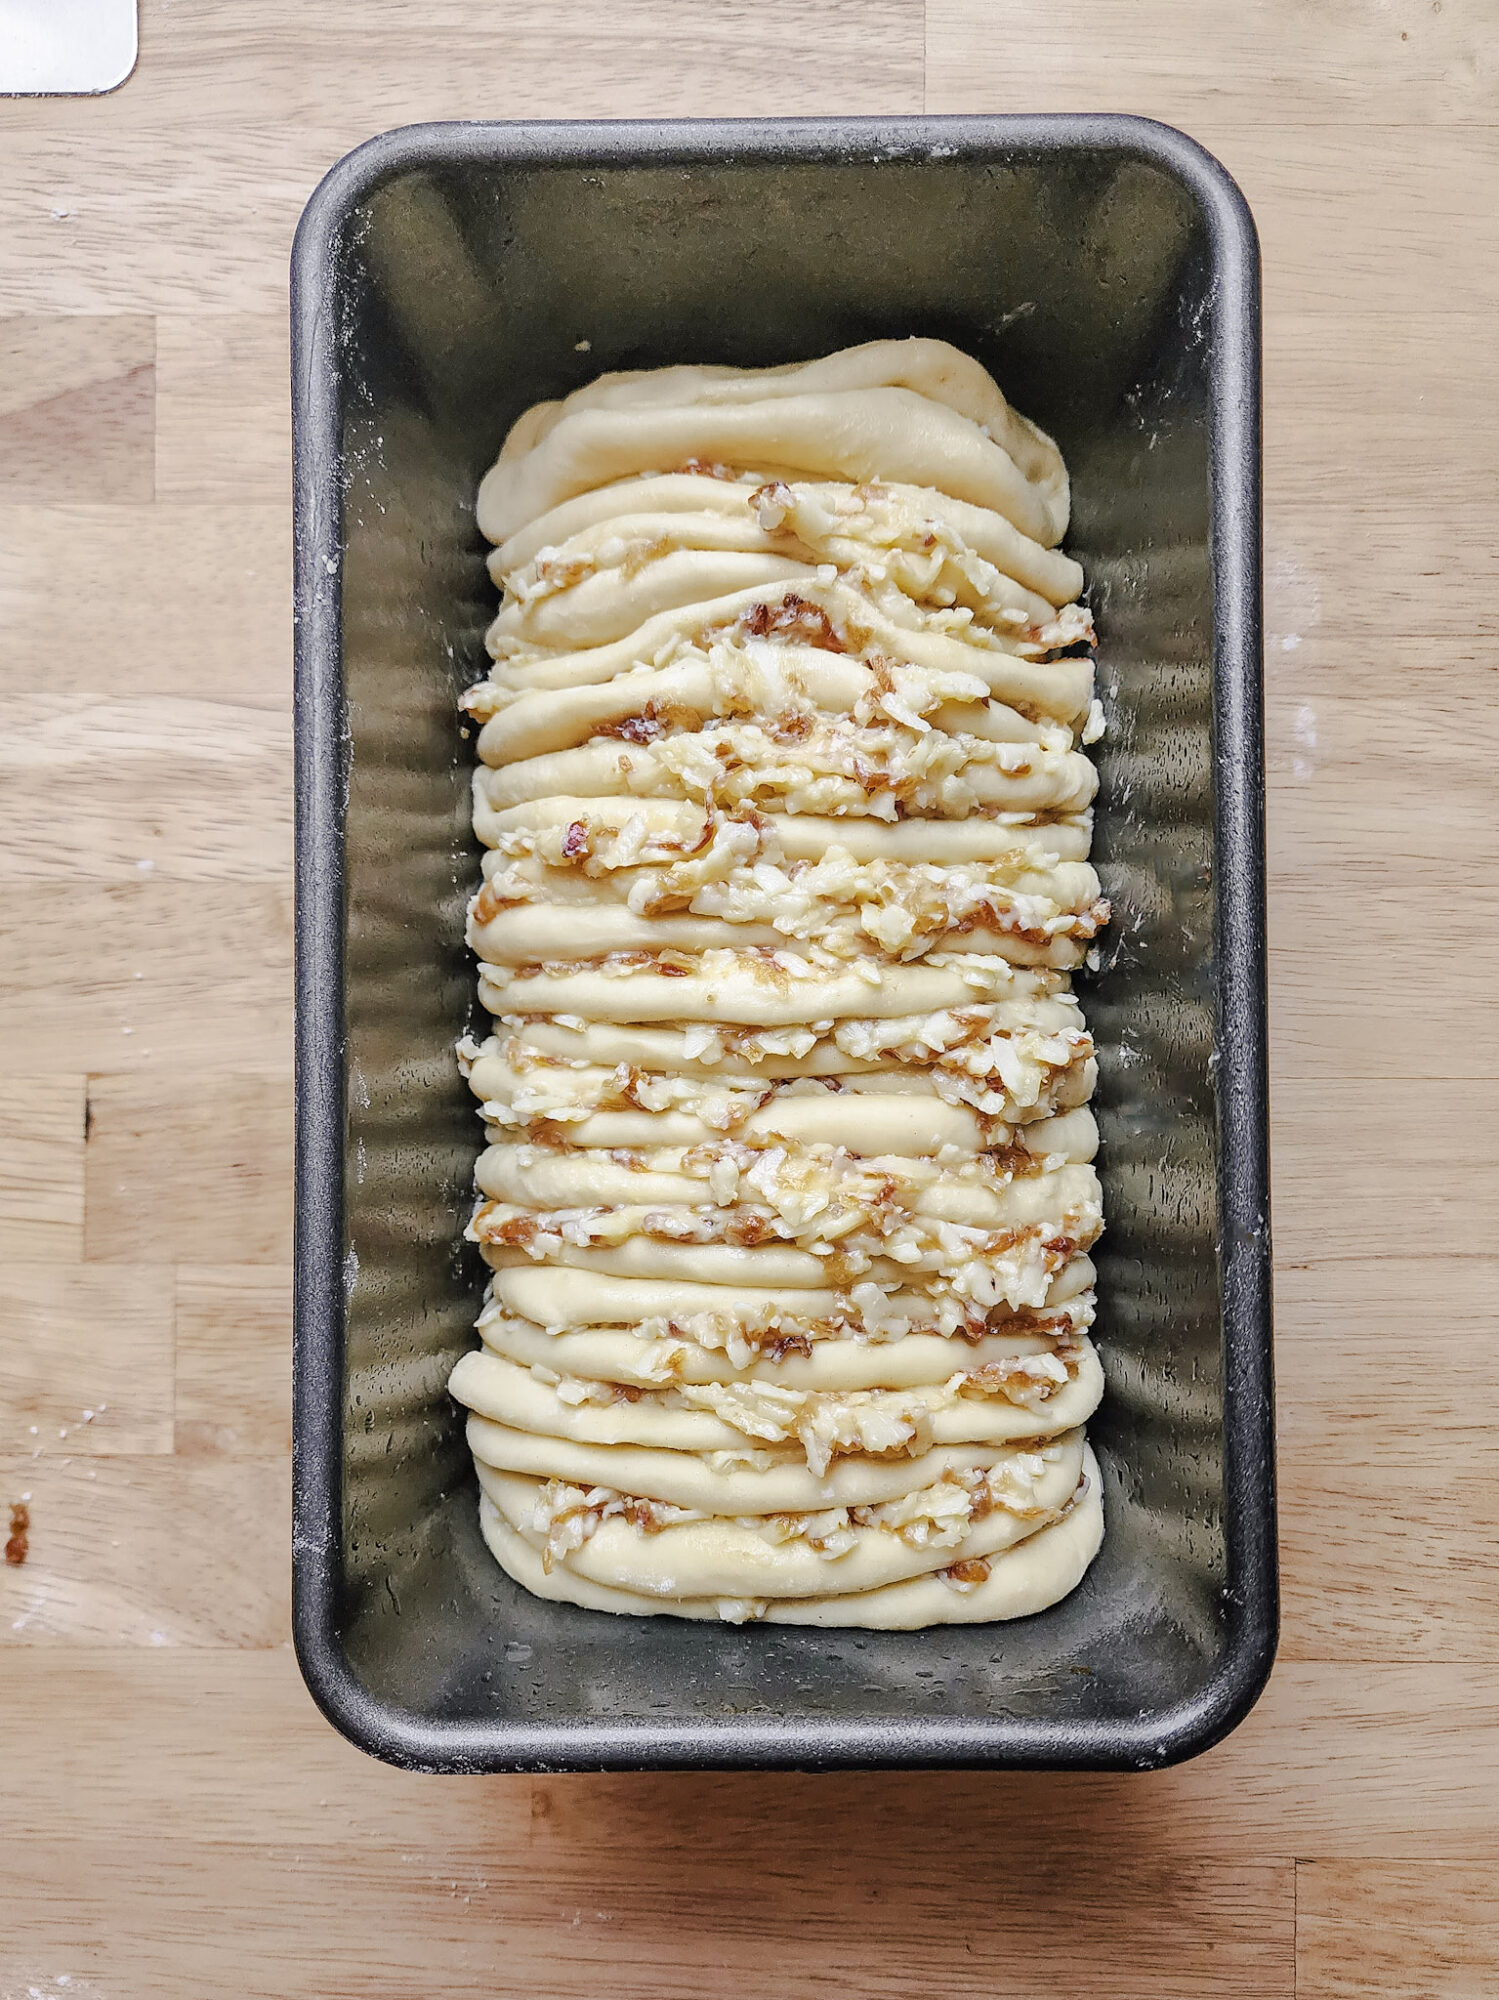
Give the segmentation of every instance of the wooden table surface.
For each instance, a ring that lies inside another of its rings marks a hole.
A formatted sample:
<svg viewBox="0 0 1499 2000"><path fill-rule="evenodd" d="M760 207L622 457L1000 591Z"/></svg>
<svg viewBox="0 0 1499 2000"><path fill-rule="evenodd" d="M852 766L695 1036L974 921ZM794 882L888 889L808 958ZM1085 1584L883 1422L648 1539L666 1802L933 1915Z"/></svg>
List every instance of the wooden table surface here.
<svg viewBox="0 0 1499 2000"><path fill-rule="evenodd" d="M1482 1017L1499 962L1493 747L1499 457L1499 19L1490 0L669 0L144 0L138 73L107 99L0 102L0 1304L0 1501L30 1508L29 1560L0 1569L0 1997L537 1995L659 2000L1000 1996L1486 1996L1499 1994L1499 1485L1493 1427L1499 1070ZM290 1215L290 614L285 272L295 218L324 168L376 129L434 117L913 111L1136 110L1182 125L1223 158L1254 204L1265 251L1269 777L1284 1641L1269 1693L1225 1746L1156 1776L763 1776L429 1779L377 1767L314 1713L288 1647L288 1354Z"/></svg>

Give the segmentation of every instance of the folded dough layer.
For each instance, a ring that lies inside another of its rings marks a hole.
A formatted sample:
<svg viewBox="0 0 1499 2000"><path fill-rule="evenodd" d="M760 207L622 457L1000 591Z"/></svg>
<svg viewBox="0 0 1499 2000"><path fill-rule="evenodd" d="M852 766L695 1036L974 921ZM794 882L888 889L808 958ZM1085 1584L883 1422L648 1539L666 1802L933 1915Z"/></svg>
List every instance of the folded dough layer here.
<svg viewBox="0 0 1499 2000"><path fill-rule="evenodd" d="M1000 1622L1044 1611L1078 1585L1101 1545L1104 1525L1100 1474L1090 1451L1085 1453L1083 1478L1073 1504L1062 1518L961 1578L937 1572L862 1593L787 1600L735 1599L663 1600L616 1585L593 1583L563 1561L547 1571L537 1550L506 1523L486 1494L480 1498L481 1528L490 1549L507 1573L535 1595L591 1609L631 1615L671 1615L693 1619L908 1631L948 1623Z"/></svg>
<svg viewBox="0 0 1499 2000"><path fill-rule="evenodd" d="M502 541L531 518L588 489L656 468L704 459L860 481L889 479L934 489L999 513L1021 533L1050 548L1065 534L1068 508L1064 477L1032 485L1008 451L972 420L909 389L893 386L813 391L727 405L708 402L566 409L528 451L496 462L481 484L477 511L480 528L493 540Z"/></svg>

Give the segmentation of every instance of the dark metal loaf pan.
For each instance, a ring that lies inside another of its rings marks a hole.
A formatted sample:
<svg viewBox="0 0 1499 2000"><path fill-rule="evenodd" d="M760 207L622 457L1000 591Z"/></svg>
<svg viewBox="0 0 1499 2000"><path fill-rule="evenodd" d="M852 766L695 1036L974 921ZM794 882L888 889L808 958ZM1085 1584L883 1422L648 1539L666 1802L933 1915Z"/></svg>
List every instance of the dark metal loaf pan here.
<svg viewBox="0 0 1499 2000"><path fill-rule="evenodd" d="M339 163L309 203L293 264L297 591L298 963L295 1633L308 1685L337 1726L378 1756L426 1769L855 1765L1154 1766L1202 1750L1245 1715L1269 1670L1276 1631L1263 957L1257 249L1250 214L1223 169L1178 132L1126 117L425 127L384 134ZM482 1268L461 1245L479 1129L450 1052L474 1005L462 914L477 868L454 695L481 672L493 598L471 509L476 484L516 414L607 369L699 360L767 366L873 337L942 335L985 361L1014 402L1059 439L1074 479L1072 550L1087 568L1108 714L1096 852L1117 913L1107 970L1083 996L1103 1053L1098 1103L1109 1228L1100 1253L1105 1403L1092 1429L1106 1475L1107 1543L1080 1590L1052 1611L1017 1624L874 1635L620 1619L535 1601L502 1576L479 1538L474 1477L444 1379L471 1339Z"/></svg>

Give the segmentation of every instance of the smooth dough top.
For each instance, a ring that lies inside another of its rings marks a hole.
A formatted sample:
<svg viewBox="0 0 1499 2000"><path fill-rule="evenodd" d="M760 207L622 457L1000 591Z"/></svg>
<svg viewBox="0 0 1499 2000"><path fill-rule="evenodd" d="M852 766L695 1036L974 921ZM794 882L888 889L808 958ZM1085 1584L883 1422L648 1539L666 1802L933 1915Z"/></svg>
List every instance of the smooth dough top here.
<svg viewBox="0 0 1499 2000"><path fill-rule="evenodd" d="M1051 439L1010 411L996 384L977 363L942 341L878 341L815 361L769 371L686 368L607 376L557 404L541 406L521 417L479 491L478 523L492 541L502 542L531 519L581 492L650 469L665 471L696 459L865 480L895 480L934 488L956 499L993 508L1046 548L1061 541L1068 520L1068 485L1060 454Z"/></svg>

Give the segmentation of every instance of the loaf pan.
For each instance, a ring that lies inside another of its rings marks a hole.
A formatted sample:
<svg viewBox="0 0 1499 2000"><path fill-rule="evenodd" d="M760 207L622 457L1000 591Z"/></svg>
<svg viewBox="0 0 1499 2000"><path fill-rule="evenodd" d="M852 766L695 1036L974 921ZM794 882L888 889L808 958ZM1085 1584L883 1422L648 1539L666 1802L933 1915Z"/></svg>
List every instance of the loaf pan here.
<svg viewBox="0 0 1499 2000"><path fill-rule="evenodd" d="M1276 1626L1266 1103L1261 757L1258 263L1253 221L1224 169L1179 132L1129 117L1056 116L901 120L426 125L377 137L337 164L307 205L292 257L297 637L297 1169L294 1627L312 1695L350 1739L401 1766L442 1771L748 1766L1156 1767L1204 1749L1246 1714L1270 1669ZM702 360L760 367L910 333L941 336L982 358L1017 406L1058 438L1073 476L1072 550L1087 570L1107 713L1096 856L1116 913L1105 964L1082 995L1102 1052L1098 1108L1108 1227L1100 1252L1099 1342L1109 1388L1091 1432L1104 1469L1108 1538L1083 1586L1051 1611L1014 1624L875 1634L616 1618L534 1600L502 1575L479 1537L474 1476L445 1377L470 1340L484 1273L462 1240L480 1131L451 1051L475 1012L462 918L477 872L455 695L486 668L481 636L495 606L471 509L477 482L517 413L609 369Z"/></svg>

